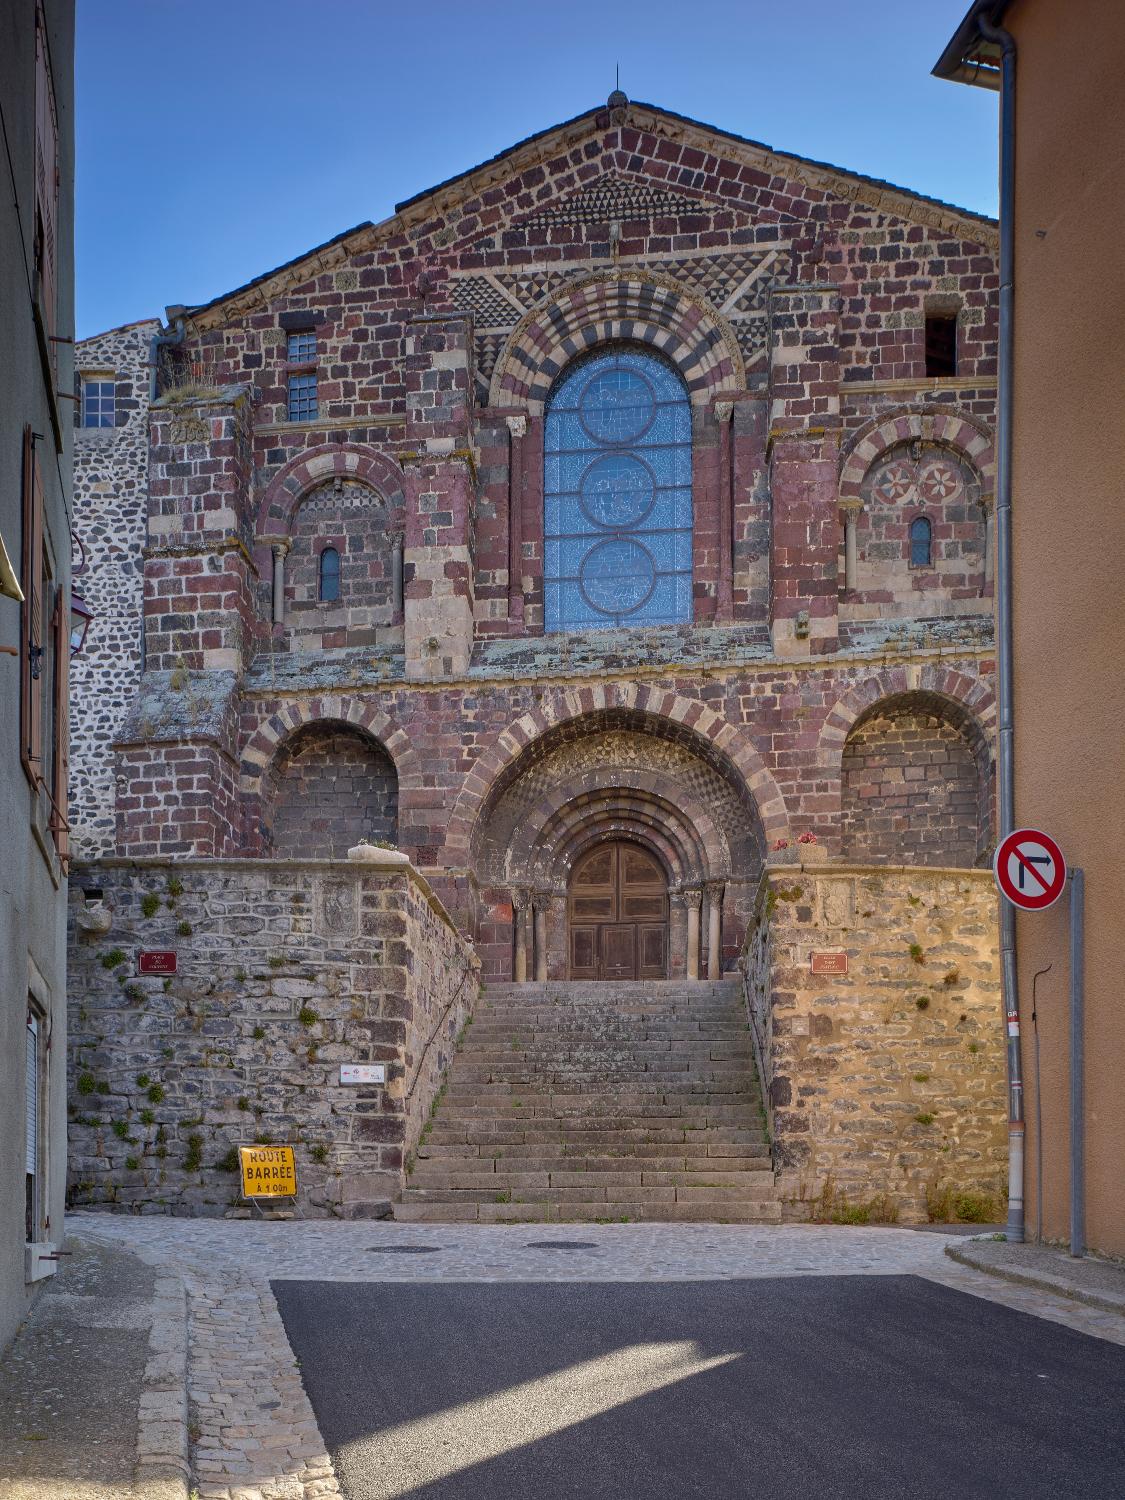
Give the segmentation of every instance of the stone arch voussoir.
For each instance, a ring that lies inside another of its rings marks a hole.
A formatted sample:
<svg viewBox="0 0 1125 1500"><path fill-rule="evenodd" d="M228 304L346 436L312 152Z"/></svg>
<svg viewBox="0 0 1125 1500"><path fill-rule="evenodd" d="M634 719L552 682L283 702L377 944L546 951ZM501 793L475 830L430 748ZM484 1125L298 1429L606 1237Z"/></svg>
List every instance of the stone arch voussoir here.
<svg viewBox="0 0 1125 1500"><path fill-rule="evenodd" d="M361 731L379 744L393 762L400 790L417 782L421 773L417 754L405 733L384 714L361 698L345 694L325 694L311 700L284 704L263 718L243 748L240 764L241 793L245 799L261 799L264 779L283 746L299 731L312 726L343 725Z"/></svg>
<svg viewBox="0 0 1125 1500"><path fill-rule="evenodd" d="M900 444L913 441L952 449L964 456L980 478L982 502L989 504L995 490L995 450L991 432L978 419L962 413L926 408L903 408L873 419L859 430L843 452L839 486L840 501L862 500L863 481L872 468L886 452Z"/></svg>
<svg viewBox="0 0 1125 1500"><path fill-rule="evenodd" d="M587 687L567 689L512 721L480 756L463 783L447 823L445 849L449 864L467 866L471 863L474 838L481 816L506 787L526 750L543 737L589 718L596 728L596 716L603 711L624 711L636 714L639 722L677 729L686 746L703 741L697 752L705 759L716 760L736 773L735 781L741 781L748 802L756 809L765 843L788 834L788 811L782 791L750 738L699 702L676 693L635 684L597 684Z"/></svg>
<svg viewBox="0 0 1125 1500"><path fill-rule="evenodd" d="M885 703L915 698L941 701L952 711L954 722L965 728L992 759L996 721L996 700L988 682L939 663L929 663L920 670L903 666L871 674L855 685L836 702L824 720L818 745L818 765L839 773L845 744L857 722Z"/></svg>
<svg viewBox="0 0 1125 1500"><path fill-rule="evenodd" d="M326 481L339 477L367 485L380 496L391 511L404 505L403 474L396 463L384 455L356 444L332 444L301 453L284 466L270 482L259 504L256 525L256 536L261 541L286 539L289 535L294 516L301 502L309 492Z"/></svg>
<svg viewBox="0 0 1125 1500"><path fill-rule="evenodd" d="M491 377L489 406L524 406L533 415L541 414L553 382L571 360L599 344L623 340L648 345L665 355L679 370L694 405L704 405L718 393L745 389L746 379L743 359L732 329L710 304L667 275L631 268L627 271L599 271L572 282L543 300L520 320L501 351Z"/></svg>

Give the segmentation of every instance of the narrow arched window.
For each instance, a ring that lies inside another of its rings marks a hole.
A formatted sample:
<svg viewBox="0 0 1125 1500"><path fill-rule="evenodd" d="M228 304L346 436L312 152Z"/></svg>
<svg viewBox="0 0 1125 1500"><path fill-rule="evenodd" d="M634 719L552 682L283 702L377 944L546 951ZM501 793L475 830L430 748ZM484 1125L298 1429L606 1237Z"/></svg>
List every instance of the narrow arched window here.
<svg viewBox="0 0 1125 1500"><path fill-rule="evenodd" d="M924 517L918 517L910 525L910 562L912 567L929 567L932 563L932 530L930 521Z"/></svg>
<svg viewBox="0 0 1125 1500"><path fill-rule="evenodd" d="M544 439L544 624L547 632L619 626L672 624L692 619L692 488L691 411L686 389L678 373L655 354L620 347L574 364L564 375L548 400Z"/></svg>
<svg viewBox="0 0 1125 1500"><path fill-rule="evenodd" d="M340 591L340 555L335 547L328 546L321 551L319 562L319 581L318 594L320 602L331 602L339 599Z"/></svg>

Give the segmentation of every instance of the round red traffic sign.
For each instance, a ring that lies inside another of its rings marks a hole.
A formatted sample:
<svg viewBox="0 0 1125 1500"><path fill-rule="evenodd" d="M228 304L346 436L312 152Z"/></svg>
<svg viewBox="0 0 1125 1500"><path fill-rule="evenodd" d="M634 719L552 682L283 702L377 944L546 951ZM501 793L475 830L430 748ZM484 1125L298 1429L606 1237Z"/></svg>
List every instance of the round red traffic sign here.
<svg viewBox="0 0 1125 1500"><path fill-rule="evenodd" d="M1050 836L1037 829L1021 829L1013 832L1001 841L995 853L993 864L995 879L1002 894L1017 907L1031 911L1043 910L1053 904L1062 893L1066 880L1066 864L1059 846Z"/></svg>

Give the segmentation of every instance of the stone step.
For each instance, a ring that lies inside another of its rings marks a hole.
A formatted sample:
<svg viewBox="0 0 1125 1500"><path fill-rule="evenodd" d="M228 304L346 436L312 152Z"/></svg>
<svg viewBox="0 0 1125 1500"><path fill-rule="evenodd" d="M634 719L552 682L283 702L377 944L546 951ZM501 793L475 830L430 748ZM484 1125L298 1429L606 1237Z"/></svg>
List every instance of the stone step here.
<svg viewBox="0 0 1125 1500"><path fill-rule="evenodd" d="M669 1172L634 1163L634 1170L624 1170L628 1163L620 1162L617 1170L579 1171L576 1164L540 1171L508 1170L506 1164L500 1163L495 1171L459 1171L441 1170L426 1163L419 1163L404 1192L408 1197L422 1191L432 1196L436 1192L481 1192L487 1196L509 1190L521 1196L537 1196L540 1191L558 1188L581 1189L593 1198L609 1187L680 1189L680 1197L685 1192L722 1191L722 1195L743 1192L749 1197L772 1196L774 1184L773 1171L713 1172Z"/></svg>
<svg viewBox="0 0 1125 1500"><path fill-rule="evenodd" d="M595 1156L585 1155L585 1147L575 1147L567 1154L549 1153L536 1143L508 1143L506 1147L472 1143L436 1144L429 1139L417 1152L417 1160L454 1161L486 1161L499 1160L529 1163L527 1170L550 1170L552 1162L562 1165L585 1164L589 1170L598 1170L603 1163L607 1165L635 1159L676 1168L705 1170L708 1164L718 1162L727 1170L734 1170L728 1163L745 1164L746 1169L753 1169L753 1164L769 1158L770 1152L764 1141L747 1144L716 1142L709 1144L655 1144L633 1143L620 1149L619 1155L608 1152Z"/></svg>
<svg viewBox="0 0 1125 1500"><path fill-rule="evenodd" d="M653 1203L597 1202L558 1204L542 1202L522 1204L508 1203L500 1204L403 1202L394 1205L394 1218L399 1221L418 1223L469 1222L494 1223L539 1222L685 1222L708 1223L781 1223L781 1204L776 1201L762 1200L748 1203Z"/></svg>
<svg viewBox="0 0 1125 1500"><path fill-rule="evenodd" d="M574 1121L567 1127L552 1119L537 1119L533 1117L522 1121L444 1121L440 1118L435 1121L431 1139L439 1143L472 1142L492 1142L501 1149L508 1140L547 1143L564 1143L571 1146L624 1146L634 1142L648 1146L695 1141L698 1145L727 1142L731 1145L752 1145L764 1139L759 1121L750 1128L731 1125L713 1125L707 1128L672 1123L659 1127L623 1127L602 1120L590 1124Z"/></svg>

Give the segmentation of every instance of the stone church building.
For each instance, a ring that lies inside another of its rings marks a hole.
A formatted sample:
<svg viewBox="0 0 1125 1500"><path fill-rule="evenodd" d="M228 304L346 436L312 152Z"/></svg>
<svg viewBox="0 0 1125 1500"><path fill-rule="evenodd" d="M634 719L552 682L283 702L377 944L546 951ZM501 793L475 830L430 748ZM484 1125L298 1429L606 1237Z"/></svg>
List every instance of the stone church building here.
<svg viewBox="0 0 1125 1500"><path fill-rule="evenodd" d="M775 150L619 94L218 298L90 340L78 350L83 416L76 462L90 639L74 665L71 1198L143 1211L241 1212L231 1151L258 1138L297 1143L301 1211L480 1218L829 1216L834 1203L917 1218L1001 1183L1004 1154L1003 1048L991 889L993 680L991 548L997 299L995 222L894 186ZM382 1062L384 1083L347 1087L340 1067ZM175 971L143 972L146 951L175 954Z"/></svg>

